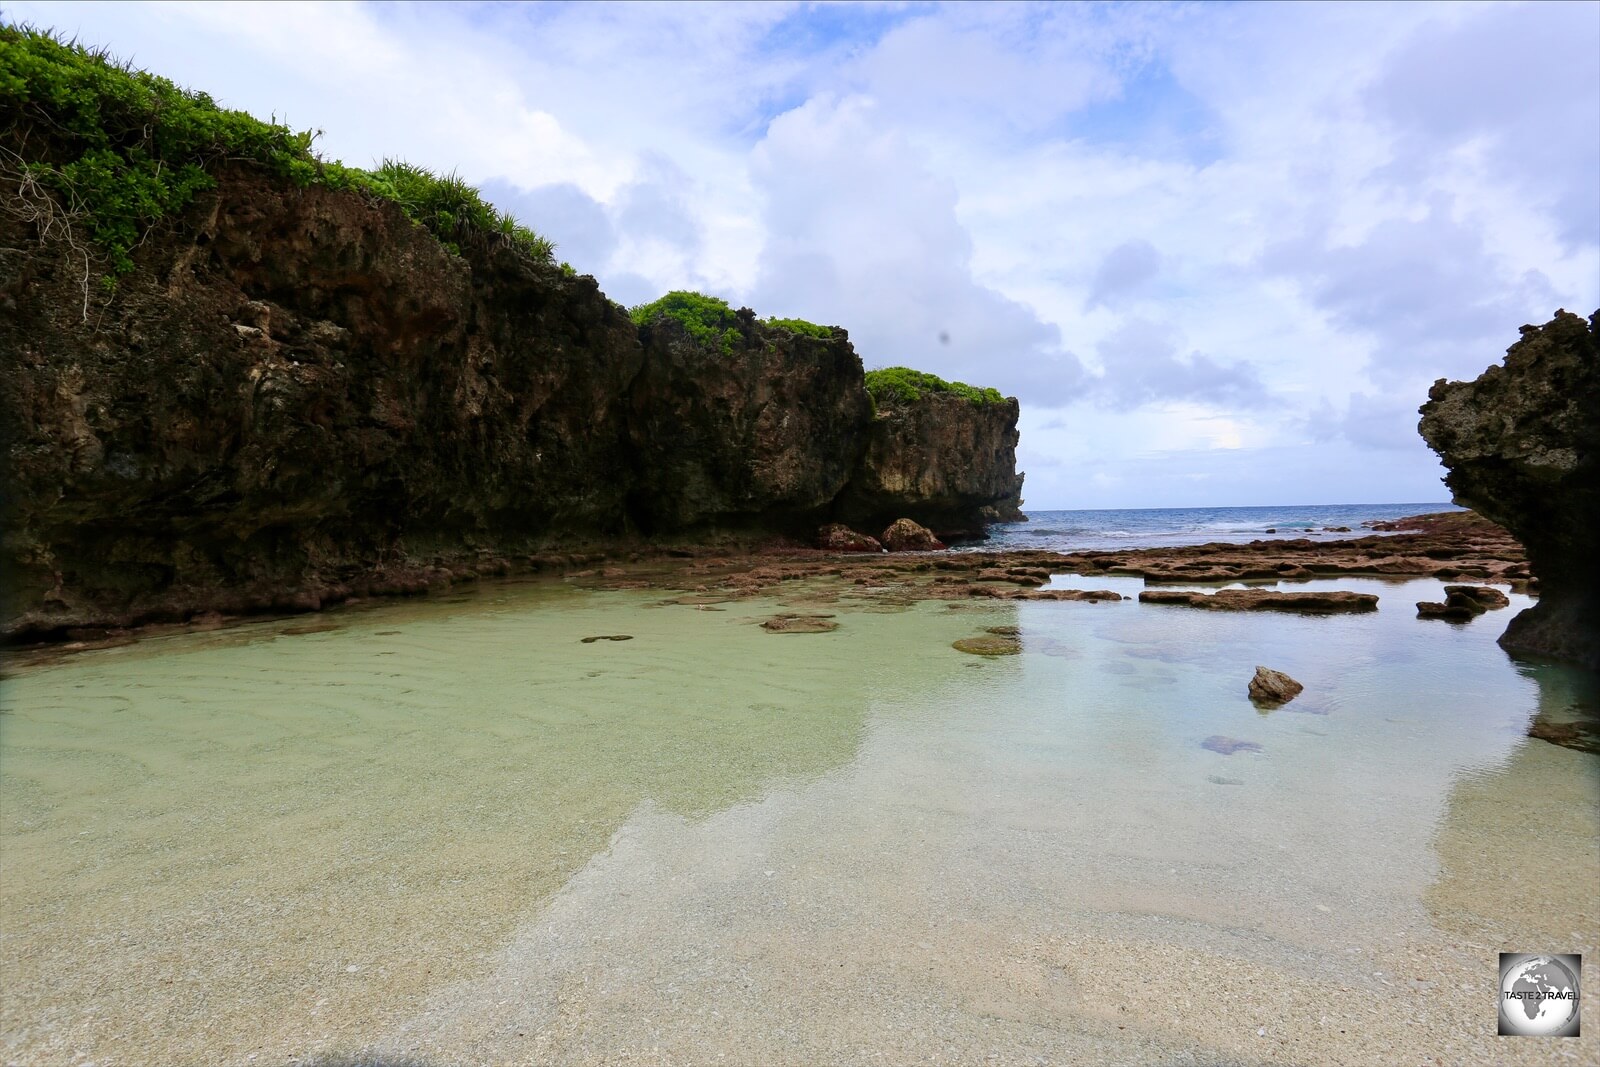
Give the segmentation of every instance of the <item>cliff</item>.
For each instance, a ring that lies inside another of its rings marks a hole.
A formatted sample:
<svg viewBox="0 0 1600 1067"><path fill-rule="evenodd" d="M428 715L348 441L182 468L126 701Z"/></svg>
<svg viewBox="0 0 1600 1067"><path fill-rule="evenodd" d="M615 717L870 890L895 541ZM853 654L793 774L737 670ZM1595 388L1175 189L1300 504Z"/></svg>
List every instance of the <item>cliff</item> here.
<svg viewBox="0 0 1600 1067"><path fill-rule="evenodd" d="M1521 339L1508 349L1503 365L1491 366L1474 382L1436 382L1421 410L1420 433L1448 468L1447 483L1456 501L1507 528L1524 546L1541 590L1538 604L1515 617L1499 641L1508 651L1571 662L1600 670L1600 339L1600 310L1587 321L1563 310L1543 326L1522 326Z"/></svg>
<svg viewBox="0 0 1600 1067"><path fill-rule="evenodd" d="M960 441L1015 439L1016 407L938 409L907 423L874 416L860 361L843 330L760 320L717 302L714 336L667 312L633 318L572 269L550 263L549 244L491 209L460 183L395 163L368 174L314 160L305 139L41 36L0 27L0 47L24 81L0 81L0 101L20 118L0 134L0 174L7 210L0 212L0 443L5 467L0 632L13 638L220 610L302 609L364 593L413 591L546 551L637 548L652 540L727 534L808 536L849 500L896 488L891 517L976 524L1015 493L984 497L981 487L1013 484L1011 448L967 448ZM181 163L160 127L165 121L194 142ZM914 462L901 455L894 427L904 425ZM105 135L115 129L144 132L138 145ZM1004 464L1005 470L959 470L969 463Z"/></svg>
<svg viewBox="0 0 1600 1067"><path fill-rule="evenodd" d="M835 509L838 520L876 533L899 516L912 516L947 539L979 533L986 522L1020 520L1022 476L1015 471L1018 407L1016 399L993 399L977 402L959 395L925 392L911 400L880 397L859 466Z"/></svg>
<svg viewBox="0 0 1600 1067"><path fill-rule="evenodd" d="M637 456L630 514L645 533L703 530L772 530L807 536L829 517L832 505L851 477L871 416L870 401L863 387L861 364L843 329L820 337L758 322L750 310L730 311L720 337L710 342L694 336L681 322L664 313L647 320L640 330L645 356L641 372L631 385L627 432Z"/></svg>

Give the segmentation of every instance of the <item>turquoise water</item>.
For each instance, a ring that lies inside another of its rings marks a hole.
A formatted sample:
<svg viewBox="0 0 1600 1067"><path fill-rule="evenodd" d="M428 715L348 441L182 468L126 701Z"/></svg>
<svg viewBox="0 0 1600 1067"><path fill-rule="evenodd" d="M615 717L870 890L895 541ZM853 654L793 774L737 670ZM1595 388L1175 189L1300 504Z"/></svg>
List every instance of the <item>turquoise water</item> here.
<svg viewBox="0 0 1600 1067"><path fill-rule="evenodd" d="M1349 504L1198 508L1166 508L1058 511L1028 511L1026 523L998 524L990 528L990 540L981 544L984 551L1034 549L1065 552L1193 545L1213 542L1242 543L1257 539L1306 537L1318 541L1371 535L1361 524L1371 521L1390 521L1419 514L1463 510L1446 501L1396 504ZM1339 527L1347 527L1349 532L1336 532Z"/></svg>
<svg viewBox="0 0 1600 1067"><path fill-rule="evenodd" d="M504 583L469 594L158 639L23 668L0 684L0 909L4 1058L17 1062L278 1062L385 1057L400 1062L952 1061L1371 1062L1397 1058L1555 1063L1560 1047L1493 1037L1496 951L1600 951L1600 759L1524 736L1532 717L1572 718L1593 699L1589 675L1512 663L1493 644L1509 610L1463 626L1415 620L1412 601L1439 597L1439 582L1307 584L1380 593L1377 615L1327 618L1216 613L1125 603L895 604L868 590L796 585L791 600L838 616L834 633L775 636L758 627L783 601L665 606L663 592L586 592L561 583ZM1243 692L1256 663L1288 671L1307 691L1282 710L1259 712ZM989 660L957 653L949 643L1000 624L1020 627L1023 653ZM1215 734L1261 746L1226 757L1201 746ZM1569 1054L1595 1059L1594 1036Z"/></svg>

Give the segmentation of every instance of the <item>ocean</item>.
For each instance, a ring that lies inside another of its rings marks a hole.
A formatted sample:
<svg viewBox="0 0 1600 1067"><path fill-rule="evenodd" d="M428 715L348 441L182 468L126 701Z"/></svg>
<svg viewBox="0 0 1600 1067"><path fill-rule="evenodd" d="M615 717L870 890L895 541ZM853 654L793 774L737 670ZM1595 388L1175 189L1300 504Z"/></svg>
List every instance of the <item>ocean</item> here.
<svg viewBox="0 0 1600 1067"><path fill-rule="evenodd" d="M1240 543L1276 537L1327 540L1365 536L1373 533L1363 523L1392 520L1420 514L1465 510L1445 501L1409 503L1295 505L1238 507L1028 511L1028 522L997 524L989 528L990 540L966 547L986 551L1015 550L1047 550L1063 552L1185 546L1215 542Z"/></svg>

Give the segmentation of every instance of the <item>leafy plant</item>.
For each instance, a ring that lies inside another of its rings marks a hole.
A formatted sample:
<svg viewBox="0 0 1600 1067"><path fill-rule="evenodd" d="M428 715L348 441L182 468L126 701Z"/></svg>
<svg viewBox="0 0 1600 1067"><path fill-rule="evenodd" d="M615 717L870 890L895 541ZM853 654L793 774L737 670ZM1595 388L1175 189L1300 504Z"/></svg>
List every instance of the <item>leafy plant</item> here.
<svg viewBox="0 0 1600 1067"><path fill-rule="evenodd" d="M736 312L725 300L691 291L673 291L655 301L630 308L630 316L638 326L649 325L662 316L680 323L689 334L704 345L720 349L726 354L732 354L741 339Z"/></svg>
<svg viewBox="0 0 1600 1067"><path fill-rule="evenodd" d="M155 222L181 212L198 193L215 185L214 170L222 163L253 163L294 183L354 189L398 203L405 214L454 251L463 228L499 236L540 261L552 259L551 242L494 209L456 174L440 177L423 168L388 159L372 173L325 161L311 150L317 135L219 106L208 94L181 88L168 79L138 69L109 55L28 26L0 26L0 111L9 115L0 132L0 174L10 186L48 189L104 254L113 277L133 269L132 253Z"/></svg>
<svg viewBox="0 0 1600 1067"><path fill-rule="evenodd" d="M802 319L790 318L774 318L763 320L764 324L770 327L782 328L796 334L813 337L825 340L831 340L833 336L833 328L816 324Z"/></svg>
<svg viewBox="0 0 1600 1067"><path fill-rule="evenodd" d="M889 407L918 401L926 393L959 396L975 404L1003 403L1005 398L995 388L979 388L960 382L949 382L935 375L902 367L891 367L865 372L865 385L875 404Z"/></svg>

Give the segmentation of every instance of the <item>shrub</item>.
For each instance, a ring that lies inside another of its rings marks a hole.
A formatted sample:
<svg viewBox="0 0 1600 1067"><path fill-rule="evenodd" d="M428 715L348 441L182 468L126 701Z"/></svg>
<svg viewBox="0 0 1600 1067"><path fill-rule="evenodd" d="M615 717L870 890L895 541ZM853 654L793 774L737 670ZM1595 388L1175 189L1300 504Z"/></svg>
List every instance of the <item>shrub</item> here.
<svg viewBox="0 0 1600 1067"><path fill-rule="evenodd" d="M630 308L630 316L638 326L648 325L663 316L680 323L690 335L704 345L731 354L737 346L741 337L736 313L726 301L691 291L673 291L653 302Z"/></svg>
<svg viewBox="0 0 1600 1067"><path fill-rule="evenodd" d="M948 382L932 374L903 367L892 367L865 372L865 386L876 405L893 406L898 403L914 403L925 393L956 395L976 404L1003 403L1004 398L997 389L975 387L959 382Z"/></svg>
<svg viewBox="0 0 1600 1067"><path fill-rule="evenodd" d="M131 254L154 223L182 211L198 193L216 184L211 172L221 162L253 162L301 186L315 184L354 189L392 201L454 251L463 226L501 237L539 260L550 261L553 244L495 209L454 173L441 178L420 167L389 160L372 173L323 160L311 150L316 135L218 106L208 94L189 90L98 51L26 26L0 26L0 111L15 115L0 128L0 166L7 181L47 188L106 254L113 277L133 268Z"/></svg>
<svg viewBox="0 0 1600 1067"><path fill-rule="evenodd" d="M802 319L773 317L763 320L765 326L784 329L796 334L827 340L831 340L833 336L833 328L816 324Z"/></svg>

